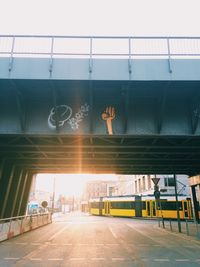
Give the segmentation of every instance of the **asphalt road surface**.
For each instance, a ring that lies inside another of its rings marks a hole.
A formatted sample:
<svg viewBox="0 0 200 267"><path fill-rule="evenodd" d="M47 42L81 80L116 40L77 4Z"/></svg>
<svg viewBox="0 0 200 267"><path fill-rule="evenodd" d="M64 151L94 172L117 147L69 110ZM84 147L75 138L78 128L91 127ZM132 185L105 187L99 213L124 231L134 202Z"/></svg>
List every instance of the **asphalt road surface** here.
<svg viewBox="0 0 200 267"><path fill-rule="evenodd" d="M185 267L200 266L200 242L191 237L188 237L182 234L177 234L158 228L156 221L130 219L126 218L99 217L75 213L59 217L51 224L22 235L0 244L0 267L21 266L31 267L35 266L39 267L43 266L48 267L60 266L75 267L106 267L110 266L117 267L127 267L142 266L155 267L159 266L166 267L171 267L176 266Z"/></svg>

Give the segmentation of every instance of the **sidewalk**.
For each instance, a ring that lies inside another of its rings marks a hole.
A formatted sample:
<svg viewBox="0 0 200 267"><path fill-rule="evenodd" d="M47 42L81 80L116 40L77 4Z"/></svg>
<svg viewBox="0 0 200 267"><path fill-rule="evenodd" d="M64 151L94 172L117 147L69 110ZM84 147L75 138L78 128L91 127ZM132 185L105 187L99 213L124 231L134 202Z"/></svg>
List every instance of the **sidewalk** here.
<svg viewBox="0 0 200 267"><path fill-rule="evenodd" d="M181 233L186 235L189 236L193 237L198 240L200 241L200 224L195 223L194 221L182 221L180 222L181 228ZM158 226L159 226L164 229L175 233L179 233L178 226L178 221L174 220L164 220L160 219L162 220L158 221Z"/></svg>

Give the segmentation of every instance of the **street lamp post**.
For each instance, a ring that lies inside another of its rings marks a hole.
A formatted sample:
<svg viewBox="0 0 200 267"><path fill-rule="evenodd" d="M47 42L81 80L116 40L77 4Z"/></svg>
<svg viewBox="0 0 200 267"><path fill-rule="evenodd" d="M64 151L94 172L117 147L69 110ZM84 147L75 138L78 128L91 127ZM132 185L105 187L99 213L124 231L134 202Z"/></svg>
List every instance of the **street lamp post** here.
<svg viewBox="0 0 200 267"><path fill-rule="evenodd" d="M179 207L178 200L177 185L176 176L174 173L174 184L175 194L176 204L177 216L178 226L178 230L181 234L181 225L180 218Z"/></svg>

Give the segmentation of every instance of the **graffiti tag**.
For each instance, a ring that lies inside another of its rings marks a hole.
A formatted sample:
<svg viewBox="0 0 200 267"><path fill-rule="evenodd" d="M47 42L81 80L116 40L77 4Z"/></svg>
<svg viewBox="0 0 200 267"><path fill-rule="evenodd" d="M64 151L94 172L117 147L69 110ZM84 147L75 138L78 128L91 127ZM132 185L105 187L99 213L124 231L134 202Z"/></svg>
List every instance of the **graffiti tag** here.
<svg viewBox="0 0 200 267"><path fill-rule="evenodd" d="M60 105L56 107L57 111L58 121L58 126L61 127L63 126L66 121L70 118L72 114L72 108L66 105ZM50 128L56 128L56 115L55 108L52 108L49 115L48 120L48 124Z"/></svg>
<svg viewBox="0 0 200 267"><path fill-rule="evenodd" d="M84 118L84 117L88 116L89 109L89 105L85 103L85 104L81 106L77 113L76 113L74 117L68 119L70 120L67 121L68 125L69 123L70 125L73 130L77 130L79 128L79 124Z"/></svg>
<svg viewBox="0 0 200 267"><path fill-rule="evenodd" d="M49 127L55 129L56 127L56 120L58 121L58 125L59 127L63 127L65 123L68 123L71 127L73 130L77 130L79 127L80 122L87 116L88 116L89 109L89 105L86 103L80 107L77 113L76 112L73 118L72 115L72 109L70 106L66 105L62 105L56 106L57 114L56 114L54 106L50 111L50 113L48 119L48 123Z"/></svg>

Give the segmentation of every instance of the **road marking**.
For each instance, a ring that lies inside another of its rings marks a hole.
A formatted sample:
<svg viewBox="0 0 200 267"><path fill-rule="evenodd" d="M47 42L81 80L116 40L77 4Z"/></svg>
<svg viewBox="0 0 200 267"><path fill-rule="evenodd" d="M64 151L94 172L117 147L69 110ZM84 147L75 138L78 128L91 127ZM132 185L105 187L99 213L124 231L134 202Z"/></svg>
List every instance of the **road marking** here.
<svg viewBox="0 0 200 267"><path fill-rule="evenodd" d="M41 243L32 243L30 244L36 246L37 245L41 245Z"/></svg>
<svg viewBox="0 0 200 267"><path fill-rule="evenodd" d="M151 245L147 244L138 244L139 247L149 247Z"/></svg>
<svg viewBox="0 0 200 267"><path fill-rule="evenodd" d="M83 261L81 260L86 260L86 258L70 258L71 261L79 260Z"/></svg>
<svg viewBox="0 0 200 267"><path fill-rule="evenodd" d="M64 227L59 231L53 235L47 240L50 241L59 235L63 232L66 230L64 229L66 229L70 226L68 225L67 225Z"/></svg>
<svg viewBox="0 0 200 267"><path fill-rule="evenodd" d="M149 261L149 259L142 258L141 260L144 261ZM135 259L134 258L134 260L135 260Z"/></svg>
<svg viewBox="0 0 200 267"><path fill-rule="evenodd" d="M71 246L73 244L71 243L67 243L62 245L66 246Z"/></svg>
<svg viewBox="0 0 200 267"><path fill-rule="evenodd" d="M105 258L91 258L91 260L96 261L101 260L105 260Z"/></svg>
<svg viewBox="0 0 200 267"><path fill-rule="evenodd" d="M30 258L31 261L42 261L42 259L40 258Z"/></svg>
<svg viewBox="0 0 200 267"><path fill-rule="evenodd" d="M112 258L113 261L124 261L124 258Z"/></svg>
<svg viewBox="0 0 200 267"><path fill-rule="evenodd" d="M3 259L6 260L19 260L20 258L15 257L17 258L13 257L7 257Z"/></svg>
<svg viewBox="0 0 200 267"><path fill-rule="evenodd" d="M164 262L169 261L169 259L154 259L154 261Z"/></svg>
<svg viewBox="0 0 200 267"><path fill-rule="evenodd" d="M176 259L175 261L179 262L183 262L187 261L187 262L191 260L187 259Z"/></svg>
<svg viewBox="0 0 200 267"><path fill-rule="evenodd" d="M49 258L51 259L47 259L50 261L63 261L63 258Z"/></svg>
<svg viewBox="0 0 200 267"><path fill-rule="evenodd" d="M116 234L110 226L108 227L114 238L117 239L117 235Z"/></svg>
<svg viewBox="0 0 200 267"><path fill-rule="evenodd" d="M25 242L24 243L22 242L17 242L14 244L19 245L27 245L29 243Z"/></svg>

